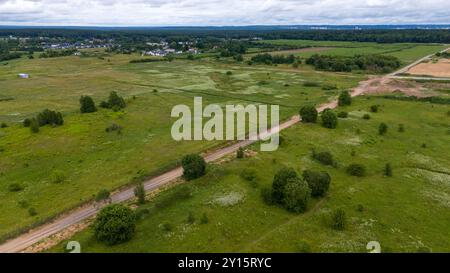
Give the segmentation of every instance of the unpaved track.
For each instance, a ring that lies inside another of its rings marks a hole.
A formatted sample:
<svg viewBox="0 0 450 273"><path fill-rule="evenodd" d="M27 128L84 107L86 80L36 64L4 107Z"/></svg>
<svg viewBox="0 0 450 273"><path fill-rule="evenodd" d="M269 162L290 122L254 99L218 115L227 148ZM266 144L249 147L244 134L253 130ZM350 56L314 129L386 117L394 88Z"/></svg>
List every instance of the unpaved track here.
<svg viewBox="0 0 450 273"><path fill-rule="evenodd" d="M56 234L73 225L81 222L95 215L106 204L88 204L56 219L50 223L41 226L6 242L0 246L0 253L9 253L20 252L44 239ZM182 176L183 172L181 166L144 182L144 187L147 192L151 192L171 183ZM257 141L251 140L245 140L217 150L210 153L205 156L206 162L211 162L235 152L241 147L245 147L252 144ZM134 187L130 187L112 195L111 198L111 203L120 203L134 198ZM301 121L298 115L286 121L275 128L273 128L266 132L262 132L258 137L263 138L269 135L290 127ZM360 82L360 85L354 89L351 95L354 97L363 94L370 84L371 80ZM337 101L333 101L321 105L316 109L320 112L328 108L333 109L337 107ZM390 78L401 72L396 72L381 78ZM425 57L414 63L415 64L431 56Z"/></svg>

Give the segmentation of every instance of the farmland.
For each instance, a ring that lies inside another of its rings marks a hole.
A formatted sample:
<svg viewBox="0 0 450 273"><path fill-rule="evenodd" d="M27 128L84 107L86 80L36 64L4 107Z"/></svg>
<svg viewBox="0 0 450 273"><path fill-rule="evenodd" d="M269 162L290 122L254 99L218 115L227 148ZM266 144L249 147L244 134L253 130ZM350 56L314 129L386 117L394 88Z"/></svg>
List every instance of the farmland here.
<svg viewBox="0 0 450 273"><path fill-rule="evenodd" d="M365 252L367 241L379 241L383 252L398 252L447 251L450 247L449 234L450 177L448 147L449 126L448 105L431 104L423 102L401 101L372 96L355 99L352 106L341 107L336 111L347 111L350 117L339 120L338 128L334 130L326 129L317 124L300 124L283 132L283 144L276 153L260 153L257 147L251 147L247 159L230 158L209 166L207 176L167 190L137 209L142 218L138 222L135 237L129 242L114 246L107 246L96 241L90 228L71 238L81 243L83 252ZM313 200L305 214L292 214L277 206L265 204L261 195L263 189L271 186L273 174L283 166L293 167L299 174L306 169L321 170L330 173L332 178L331 189L325 198ZM333 230L329 223L330 213L338 208L344 209L349 217L348 229L342 231ZM311 158L311 149L331 151L337 162L337 167L324 166ZM357 161L367 167L367 175L361 178L351 177L345 171L346 166ZM383 166L389 162L393 165L393 177L383 177ZM379 136L377 130L380 122L387 122L389 129L387 135ZM255 179L248 182L241 173L254 171ZM54 248L50 252L61 252L66 244L62 243ZM371 105L379 105L379 110L376 114L369 111ZM188 217L191 212L194 216L194 223L188 223ZM367 113L372 117L369 121L361 118ZM207 215L208 222L202 221L202 215ZM403 125L404 132L398 130L399 123Z"/></svg>
<svg viewBox="0 0 450 273"><path fill-rule="evenodd" d="M445 227L449 218L445 209L449 193L443 182L439 191L434 189L434 180L447 180L449 158L444 154L447 134L445 123L446 106L372 98L370 100L360 99L348 110L353 113L349 119L343 120L336 131L329 131L318 126L301 125L286 132L284 144L277 153L259 154L243 160L211 165L207 176L189 184L168 190L142 208L144 217L139 223L137 236L129 243L108 248L94 241L90 229L76 236L86 251L170 251L295 251L305 242L315 251L361 251L363 240L376 236L393 251L414 251L423 246L439 251L448 248ZM288 65L250 65L227 58L218 59L211 57L140 63L129 62L142 57L136 54L128 55L89 49L89 57L73 56L43 59L18 59L0 63L0 122L8 125L0 130L0 217L0 238L11 236L90 200L102 189L112 191L161 172L178 164L181 157L189 153L200 153L225 144L218 141L175 142L170 135L170 128L174 120L170 115L172 107L179 104L191 105L195 96L203 97L204 104L280 104L281 119L286 119L297 113L301 105L322 103L336 98L341 90L351 89L367 78L367 73L340 73L316 71L309 65L301 64L298 68ZM283 165L293 166L299 172L307 167L322 168L310 160L308 154L312 147L328 147L344 166L351 161L367 160L370 175L362 181L348 177L341 168L328 170L333 178L332 190L325 199L313 202L307 214L295 216L277 207L264 205L260 197L261 189L269 185L275 171ZM388 44L345 42L279 41L269 43L294 43L298 46L327 47L320 54L351 56L358 54L384 54L396 56L405 64L442 49L442 45ZM106 99L111 91L115 91L126 99L127 107L121 110L100 109L96 113L80 114L78 101L82 95L90 95L97 104ZM23 120L34 116L46 108L62 112L65 125L58 127L43 126L36 135L22 125ZM351 229L343 233L331 233L322 222L328 211L338 207L345 207L352 218ZM380 120L389 121L393 128L402 122L409 129L403 134L393 134L384 139L373 135ZM383 156L390 153L396 175L387 181L378 172L385 162ZM185 225L185 219L192 210L198 219L205 212L211 220L209 225ZM259 169L257 185L250 185L239 177L245 168ZM383 111L369 121L359 119L365 110L373 103L383 105ZM314 54L314 50L284 53L304 58ZM177 191L189 191L192 197L175 202ZM120 134L104 131L112 124L119 124L123 129ZM423 172L435 171L436 165L443 174L431 174L433 181L423 177ZM347 246L337 246L337 239L354 237ZM433 218L437 225L413 226L417 219L429 223ZM437 162L432 167L419 165L429 158ZM361 215L353 208L360 204L368 209ZM399 236L384 232L390 228L401 231ZM18 79L18 73L29 73L30 79ZM365 224L374 226L367 233L360 228ZM302 242L295 240L299 232L306 234ZM238 202L229 206L220 203L229 199ZM414 238L411 246L406 242L410 235ZM11 190L11 184L19 185L19 190ZM172 226L172 231L163 230L166 224ZM419 115L413 116L416 107L420 107ZM354 159L350 154L353 148L357 151ZM427 150L419 147L424 143L429 144ZM369 206L380 199L380 206ZM427 201L426 210L418 205ZM433 207L433 215L426 214ZM420 214L413 216L415 209Z"/></svg>

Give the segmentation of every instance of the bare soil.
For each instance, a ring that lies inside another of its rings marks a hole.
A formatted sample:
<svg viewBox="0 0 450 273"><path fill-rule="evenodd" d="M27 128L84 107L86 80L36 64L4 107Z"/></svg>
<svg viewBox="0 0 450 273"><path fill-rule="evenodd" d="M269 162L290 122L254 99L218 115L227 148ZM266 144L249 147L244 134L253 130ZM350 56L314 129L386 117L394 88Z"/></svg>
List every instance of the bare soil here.
<svg viewBox="0 0 450 273"><path fill-rule="evenodd" d="M432 61L421 63L409 69L407 73L413 75L423 75L435 77L439 77L450 78L450 59L440 59L436 62L432 62Z"/></svg>

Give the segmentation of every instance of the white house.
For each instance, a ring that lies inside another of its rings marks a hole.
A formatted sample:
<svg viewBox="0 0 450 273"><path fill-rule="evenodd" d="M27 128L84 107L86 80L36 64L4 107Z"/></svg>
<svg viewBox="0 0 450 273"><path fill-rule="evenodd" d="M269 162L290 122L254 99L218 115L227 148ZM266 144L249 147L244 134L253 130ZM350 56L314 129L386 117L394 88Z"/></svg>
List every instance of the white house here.
<svg viewBox="0 0 450 273"><path fill-rule="evenodd" d="M19 76L19 77L23 79L28 79L29 78L29 74L21 73L17 75Z"/></svg>

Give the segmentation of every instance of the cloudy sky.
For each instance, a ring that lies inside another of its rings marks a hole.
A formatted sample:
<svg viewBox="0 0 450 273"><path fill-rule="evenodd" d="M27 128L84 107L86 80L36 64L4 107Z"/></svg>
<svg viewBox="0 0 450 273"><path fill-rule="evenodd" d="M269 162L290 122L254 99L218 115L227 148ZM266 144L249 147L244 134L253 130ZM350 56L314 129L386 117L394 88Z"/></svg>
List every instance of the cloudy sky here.
<svg viewBox="0 0 450 273"><path fill-rule="evenodd" d="M218 25L276 25L299 24L404 24L425 23L450 24L450 0L93 0L89 1L83 0L0 0L0 25L35 25L132 26L165 26L188 25L195 26Z"/></svg>

